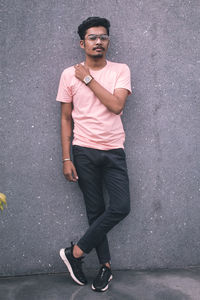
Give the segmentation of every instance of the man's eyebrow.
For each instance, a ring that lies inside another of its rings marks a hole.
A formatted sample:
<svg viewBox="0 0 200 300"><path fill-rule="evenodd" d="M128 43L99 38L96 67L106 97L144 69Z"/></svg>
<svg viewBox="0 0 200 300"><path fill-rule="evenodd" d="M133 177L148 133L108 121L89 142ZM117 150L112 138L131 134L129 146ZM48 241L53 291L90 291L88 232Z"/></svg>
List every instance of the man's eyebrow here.
<svg viewBox="0 0 200 300"><path fill-rule="evenodd" d="M90 34L87 36L95 35L99 35L97 34ZM108 35L105 33L101 33L103 34L99 34L102 35Z"/></svg>

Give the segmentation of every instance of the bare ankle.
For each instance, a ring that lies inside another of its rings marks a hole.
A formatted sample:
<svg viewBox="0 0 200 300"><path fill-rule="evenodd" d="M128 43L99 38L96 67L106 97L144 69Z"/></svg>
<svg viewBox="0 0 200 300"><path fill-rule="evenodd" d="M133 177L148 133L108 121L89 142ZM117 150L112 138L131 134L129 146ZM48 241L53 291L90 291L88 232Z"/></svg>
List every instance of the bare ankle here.
<svg viewBox="0 0 200 300"><path fill-rule="evenodd" d="M109 262L103 264L109 268L111 268L111 266Z"/></svg>
<svg viewBox="0 0 200 300"><path fill-rule="evenodd" d="M76 258L78 258L82 256L83 255L83 251L77 246L79 245L74 245L73 250L73 256Z"/></svg>

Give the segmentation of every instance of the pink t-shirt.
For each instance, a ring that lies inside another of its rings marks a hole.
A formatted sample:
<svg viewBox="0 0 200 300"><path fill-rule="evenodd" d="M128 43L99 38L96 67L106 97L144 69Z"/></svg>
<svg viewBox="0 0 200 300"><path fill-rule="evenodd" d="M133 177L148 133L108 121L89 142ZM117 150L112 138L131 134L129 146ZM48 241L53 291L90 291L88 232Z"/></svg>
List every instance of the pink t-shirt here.
<svg viewBox="0 0 200 300"><path fill-rule="evenodd" d="M118 148L124 148L125 135L120 115L117 115L108 110L93 93L88 86L75 77L75 70L73 65L62 72L61 76L56 101L67 103L73 102L72 117L74 121L74 138L72 144L92 148L103 150L108 150ZM91 75L95 78L96 81L113 94L115 89L120 88L126 88L131 94L131 84L129 67L125 64L108 61L105 67L98 71L90 70Z"/></svg>

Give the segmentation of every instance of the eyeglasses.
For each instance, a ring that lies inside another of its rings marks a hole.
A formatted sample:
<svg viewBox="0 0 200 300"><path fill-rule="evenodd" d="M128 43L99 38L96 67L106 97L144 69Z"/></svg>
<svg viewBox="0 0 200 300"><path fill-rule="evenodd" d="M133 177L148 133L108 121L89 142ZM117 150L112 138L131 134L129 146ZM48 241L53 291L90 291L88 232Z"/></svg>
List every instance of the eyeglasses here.
<svg viewBox="0 0 200 300"><path fill-rule="evenodd" d="M97 35L93 34L89 34L91 35L88 35L87 39L90 41L96 41L98 38L102 41L108 41L109 40L109 36L106 34Z"/></svg>

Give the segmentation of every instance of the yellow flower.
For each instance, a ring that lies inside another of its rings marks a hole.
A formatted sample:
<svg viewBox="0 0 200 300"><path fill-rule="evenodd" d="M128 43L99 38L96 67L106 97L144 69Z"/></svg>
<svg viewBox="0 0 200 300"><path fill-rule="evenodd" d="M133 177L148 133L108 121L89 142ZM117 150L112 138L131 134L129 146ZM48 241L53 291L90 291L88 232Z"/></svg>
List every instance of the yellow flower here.
<svg viewBox="0 0 200 300"><path fill-rule="evenodd" d="M3 211L4 207L3 205L5 205L7 208L6 195L2 193L0 193L0 210Z"/></svg>

